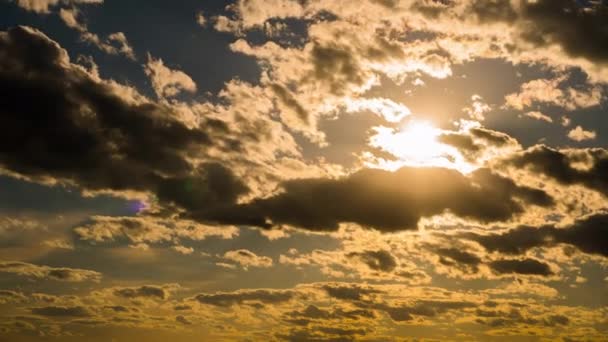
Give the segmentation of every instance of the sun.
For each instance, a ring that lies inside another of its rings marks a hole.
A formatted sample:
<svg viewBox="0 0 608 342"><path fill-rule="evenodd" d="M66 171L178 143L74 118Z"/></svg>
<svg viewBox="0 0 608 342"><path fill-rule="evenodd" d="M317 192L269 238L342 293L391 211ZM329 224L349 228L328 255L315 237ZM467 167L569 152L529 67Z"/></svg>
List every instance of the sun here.
<svg viewBox="0 0 608 342"><path fill-rule="evenodd" d="M373 128L376 133L370 138L369 145L380 149L393 155L397 160L388 161L384 159L375 158L366 165L391 170L395 170L403 166L432 167L430 166L443 167L455 169L463 173L470 173L475 167L466 161L462 155L455 147L441 143L438 139L445 131L438 128L428 121L411 120L398 130L382 126Z"/></svg>

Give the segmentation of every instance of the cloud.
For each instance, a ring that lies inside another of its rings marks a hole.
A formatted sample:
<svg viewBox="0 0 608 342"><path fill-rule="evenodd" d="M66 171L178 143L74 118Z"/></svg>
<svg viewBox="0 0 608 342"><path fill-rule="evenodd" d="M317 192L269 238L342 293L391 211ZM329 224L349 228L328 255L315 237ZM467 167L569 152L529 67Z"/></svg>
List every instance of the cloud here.
<svg viewBox="0 0 608 342"><path fill-rule="evenodd" d="M80 36L81 40L92 44L101 50L109 54L117 55L121 54L132 60L135 60L135 54L133 49L130 45L124 33L120 32L113 33L107 36L105 40L101 39L97 34L90 32L85 24L79 21L78 17L81 13L75 8L70 9L62 9L58 12L60 17L68 27L72 28L80 32Z"/></svg>
<svg viewBox="0 0 608 342"><path fill-rule="evenodd" d="M395 123L399 122L411 114L411 110L404 105L385 98L367 98L365 99L354 99L346 101L346 110L349 112L357 112L367 110L385 119L386 121Z"/></svg>
<svg viewBox="0 0 608 342"><path fill-rule="evenodd" d="M485 222L508 220L525 210L514 198L530 204L547 207L553 204L553 199L541 190L518 186L511 180L495 174L485 169L476 170L469 178L453 170L438 168L415 168L405 167L394 172L372 169L363 169L341 179L304 179L288 181L282 184L282 192L268 198L253 201L218 214L216 220L238 224L246 224L268 227L285 224L312 230L329 231L338 229L340 223L352 223L386 232L417 228L417 224L421 217L428 217L448 211L458 216Z"/></svg>
<svg viewBox="0 0 608 342"><path fill-rule="evenodd" d="M484 102L482 97L476 94L471 97L471 103L469 107L464 107L463 111L468 114L470 118L474 120L481 121L485 120L485 115L492 110L492 107Z"/></svg>
<svg viewBox="0 0 608 342"><path fill-rule="evenodd" d="M179 115L170 107L149 101L131 89L112 82L102 81L80 67L70 63L67 52L39 31L25 27L18 27L0 33L0 47L4 52L0 57L0 83L5 85L9 92L1 110L0 127L4 128L0 137L0 166L27 177L38 178L50 177L60 181L77 184L89 190L146 191L156 193L163 202L189 208L202 208L202 202L212 206L232 201L249 190L227 167L215 162L192 165L191 160L203 157L205 148L211 145L210 135L219 130L226 135L226 125L216 120L205 120L197 127L191 129L179 120ZM32 127L31 122L39 123Z"/></svg>
<svg viewBox="0 0 608 342"><path fill-rule="evenodd" d="M539 111L532 111L524 113L524 116L537 120L544 121L551 123L553 122L553 119Z"/></svg>
<svg viewBox="0 0 608 342"><path fill-rule="evenodd" d="M506 164L518 168L528 168L532 173L544 175L564 185L580 185L599 192L608 197L608 178L606 177L608 170L608 151L601 148L583 149L570 149L558 150L542 145L538 145L529 148L521 152L513 154L505 160Z"/></svg>
<svg viewBox="0 0 608 342"><path fill-rule="evenodd" d="M195 250L191 247L188 247L176 245L171 247L171 248L177 252L184 255L191 255L194 251Z"/></svg>
<svg viewBox="0 0 608 342"><path fill-rule="evenodd" d="M595 131L588 131L579 126L576 127L568 132L568 138L575 141L579 142L587 140L591 140L595 139L597 135Z"/></svg>
<svg viewBox="0 0 608 342"><path fill-rule="evenodd" d="M12 302L22 302L26 301L27 297L20 292L18 292L10 290L0 290L0 304L4 304Z"/></svg>
<svg viewBox="0 0 608 342"><path fill-rule="evenodd" d="M507 107L513 108L519 110L525 110L538 104L553 105L572 111L583 108L598 106L603 99L601 86L588 86L584 89L578 89L571 87L564 89L559 88L568 80L566 76L560 76L553 79L541 79L533 80L523 84L518 93L509 94L505 98ZM528 113L536 113L534 110ZM539 119L543 117L536 115Z"/></svg>
<svg viewBox="0 0 608 342"><path fill-rule="evenodd" d="M390 272L394 270L397 266L397 262L395 258L392 254L387 251L381 250L377 251L352 252L346 255L349 257L353 257L360 258L362 262L366 264L370 269L385 272Z"/></svg>
<svg viewBox="0 0 608 342"><path fill-rule="evenodd" d="M222 257L227 260L235 263L241 266L246 270L250 267L254 267L267 268L272 266L273 262L271 258L264 256L260 256L248 250L244 249L235 250L227 251Z"/></svg>
<svg viewBox="0 0 608 342"><path fill-rule="evenodd" d="M583 57L596 62L608 63L608 48L600 42L608 40L608 23L608 6L602 2L593 3L589 2L582 3L565 0L539 0L533 2L529 1L521 3L522 25L522 37L527 41L537 46L545 46L558 44L572 57Z"/></svg>
<svg viewBox="0 0 608 342"><path fill-rule="evenodd" d="M176 321L182 324L187 325L192 325L192 322L190 321L185 317L181 315L177 316L176 317Z"/></svg>
<svg viewBox="0 0 608 342"><path fill-rule="evenodd" d="M441 247L433 249L433 252L439 256L439 262L444 265L449 266L459 265L469 269L473 272L478 272L478 267L482 262L481 258L475 254L460 249L449 247Z"/></svg>
<svg viewBox="0 0 608 342"><path fill-rule="evenodd" d="M197 89L195 82L184 72L177 70L173 70L165 66L162 59L155 59L150 55L148 53L148 60L145 68L145 72L151 80L153 89L159 98L166 98L173 97L182 92L194 93Z"/></svg>
<svg viewBox="0 0 608 342"><path fill-rule="evenodd" d="M514 274L548 276L553 274L551 267L547 264L534 259L528 259L508 259L496 260L489 263L491 269L500 274Z"/></svg>
<svg viewBox="0 0 608 342"><path fill-rule="evenodd" d="M90 310L82 306L63 307L61 306L48 306L46 307L41 307L31 308L30 310L33 314L43 316L55 318L66 318L77 317L89 317L93 315Z"/></svg>
<svg viewBox="0 0 608 342"><path fill-rule="evenodd" d="M233 292L219 292L212 294L198 294L194 299L202 304L224 307L228 307L239 304L251 304L255 303L274 304L290 301L295 295L294 291L288 290L255 289L257 290L240 290Z"/></svg>
<svg viewBox="0 0 608 342"><path fill-rule="evenodd" d="M304 310L299 311L297 310L286 313L286 316L290 317L290 319L323 320L337 320L348 319L357 320L367 318L376 318L374 311L362 309L348 310L338 307L331 311L322 309L312 304L307 306Z"/></svg>
<svg viewBox="0 0 608 342"><path fill-rule="evenodd" d="M98 243L116 241L125 241L133 245L144 244L160 244L168 242L177 242L185 240L201 241L211 237L216 237L222 239L231 239L239 234L238 228L231 226L211 226L198 223L194 221L174 218L161 218L149 216L129 217L116 217L92 216L90 222L76 227L73 231L78 239L82 241L89 241L93 243ZM190 250L182 246L178 251L185 252Z"/></svg>
<svg viewBox="0 0 608 342"><path fill-rule="evenodd" d="M39 13L49 13L49 8L57 5L61 3L66 5L85 4L102 4L104 0L11 0L14 2L20 7L27 10L32 11Z"/></svg>
<svg viewBox="0 0 608 342"><path fill-rule="evenodd" d="M557 227L553 225L546 225L538 227L521 226L499 234L480 235L473 233L464 234L463 236L478 242L485 248L490 251L496 251L508 254L522 254L531 249L537 247L549 247L558 244L565 244L573 246L585 253L601 255L608 258L608 214L602 213L598 213L577 220L573 223L564 227Z"/></svg>
<svg viewBox="0 0 608 342"><path fill-rule="evenodd" d="M119 288L112 291L115 296L131 299L142 298L147 298L160 300L164 300L168 298L170 294L170 289L166 287L155 286L149 285L139 287L131 288Z"/></svg>
<svg viewBox="0 0 608 342"><path fill-rule="evenodd" d="M338 283L334 284L326 284L322 286L322 289L325 290L328 295L333 298L344 300L358 301L366 298L370 295L381 293L380 290L369 287L356 284L341 284Z"/></svg>
<svg viewBox="0 0 608 342"><path fill-rule="evenodd" d="M94 271L81 269L61 268L46 266L41 266L19 261L5 261L0 263L0 272L9 273L32 278L71 282L81 282L88 281L99 282L102 276L101 273Z"/></svg>

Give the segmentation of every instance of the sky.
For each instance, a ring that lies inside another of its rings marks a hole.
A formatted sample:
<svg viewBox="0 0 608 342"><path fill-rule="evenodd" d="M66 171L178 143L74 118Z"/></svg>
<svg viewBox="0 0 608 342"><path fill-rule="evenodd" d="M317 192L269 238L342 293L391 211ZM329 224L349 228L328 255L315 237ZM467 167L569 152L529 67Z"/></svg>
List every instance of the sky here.
<svg viewBox="0 0 608 342"><path fill-rule="evenodd" d="M608 0L130 0L0 0L0 341L487 341L608 341Z"/></svg>

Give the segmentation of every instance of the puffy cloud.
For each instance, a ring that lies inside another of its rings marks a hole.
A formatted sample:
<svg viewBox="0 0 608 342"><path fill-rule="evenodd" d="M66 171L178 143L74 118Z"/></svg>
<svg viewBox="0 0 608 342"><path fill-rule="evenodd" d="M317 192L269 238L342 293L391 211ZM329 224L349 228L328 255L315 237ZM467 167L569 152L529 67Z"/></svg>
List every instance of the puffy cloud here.
<svg viewBox="0 0 608 342"><path fill-rule="evenodd" d="M553 225L547 225L539 227L533 227L523 226L498 234L481 235L467 232L464 236L478 242L489 251L496 251L509 254L523 254L532 248L539 247L552 246L556 244L565 244L574 246L584 253L595 254L608 257L608 235L605 233L608 228L608 215L604 213L599 213L576 220L573 224L562 227L557 227Z"/></svg>
<svg viewBox="0 0 608 342"><path fill-rule="evenodd" d="M537 145L521 152L516 153L506 159L505 163L513 166L517 168L528 168L531 172L544 175L564 185L580 185L599 192L608 197L608 178L606 177L608 168L608 151L600 148L584 149L572 149L558 150L542 145Z"/></svg>
<svg viewBox="0 0 608 342"><path fill-rule="evenodd" d="M41 307L31 308L30 310L33 314L47 317L56 318L63 318L88 317L93 316L91 312L88 308L81 306L64 307L60 306L48 306L46 307Z"/></svg>
<svg viewBox="0 0 608 342"><path fill-rule="evenodd" d="M466 107L462 110L467 113L471 119L479 121L485 120L485 114L491 111L492 107L484 102L482 97L478 95L473 95L471 98L471 105L468 107Z"/></svg>
<svg viewBox="0 0 608 342"><path fill-rule="evenodd" d="M539 79L528 82L522 85L518 93L509 94L505 98L506 102L506 106L520 110L524 110L538 104L545 104L558 106L571 111L582 108L587 108L599 105L603 99L601 86L595 86L580 90L572 87L569 87L564 90L559 87L568 80L564 75L553 79Z"/></svg>
<svg viewBox="0 0 608 342"><path fill-rule="evenodd" d="M291 321L299 319L305 319L307 325L312 320L337 320L348 319L357 320L367 318L376 318L374 311L364 309L346 310L338 307L331 311L322 309L316 306L311 304L304 309L299 311L297 310L286 313L286 316L290 317Z"/></svg>
<svg viewBox="0 0 608 342"><path fill-rule="evenodd" d="M0 290L0 304L4 304L12 302L21 302L25 301L27 297L20 292L18 292L10 290Z"/></svg>
<svg viewBox="0 0 608 342"><path fill-rule="evenodd" d="M259 289L254 290L241 290L233 292L219 292L211 294L198 294L194 299L202 304L224 307L228 307L239 304L252 304L256 303L271 304L283 303L291 300L295 296L295 292L290 290L281 290Z"/></svg>
<svg viewBox="0 0 608 342"><path fill-rule="evenodd" d="M496 272L500 274L512 274L533 275L548 276L553 274L553 272L548 264L539 261L535 259L504 259L500 260L496 260L489 263L489 266Z"/></svg>
<svg viewBox="0 0 608 342"><path fill-rule="evenodd" d="M71 282L79 282L90 281L99 282L102 276L99 272L89 270L68 268L61 268L46 266L41 266L24 262L14 261L5 261L0 263L0 272L9 273L32 278L43 279Z"/></svg>
<svg viewBox="0 0 608 342"><path fill-rule="evenodd" d="M432 250L439 256L439 262L444 265L449 266L456 266L454 265L463 266L469 269L473 272L478 272L478 267L482 262L481 258L477 255L473 253L456 248L444 247L440 247Z"/></svg>
<svg viewBox="0 0 608 342"><path fill-rule="evenodd" d="M164 300L168 298L170 294L172 287L165 286L165 287L156 286L148 285L132 288L118 288L113 290L113 294L116 296L125 298L130 299L143 298L147 298L160 300Z"/></svg>
<svg viewBox="0 0 608 342"><path fill-rule="evenodd" d="M188 247L176 245L177 246L172 246L171 248L177 252L182 254L185 255L189 255L193 253L194 251L195 250L191 247Z"/></svg>
<svg viewBox="0 0 608 342"><path fill-rule="evenodd" d="M109 54L117 55L121 54L132 60L135 60L135 55L134 51L123 32L116 32L111 34L104 40L94 33L90 32L85 24L80 21L78 17L80 13L75 7L71 9L61 9L59 13L60 17L68 27L72 28L80 32L81 40L94 45L101 50Z"/></svg>
<svg viewBox="0 0 608 342"><path fill-rule="evenodd" d="M247 270L250 267L256 267L267 268L272 266L273 262L271 258L264 256L260 256L248 250L244 249L237 250L228 251L224 253L223 258L227 260L235 263Z"/></svg>
<svg viewBox="0 0 608 342"><path fill-rule="evenodd" d="M601 42L608 39L607 27L608 17L608 6L603 2L574 2L566 0L540 0L522 2L520 6L521 14L524 21L522 27L522 38L536 46L545 46L557 44L569 55L573 57L583 57L596 62L604 63L608 61L608 50Z"/></svg>
<svg viewBox="0 0 608 342"><path fill-rule="evenodd" d="M525 113L524 116L537 120L544 121L551 123L553 122L553 119L545 114L539 111L531 111Z"/></svg>
<svg viewBox="0 0 608 342"><path fill-rule="evenodd" d="M353 257L359 257L370 269L386 272L390 272L394 270L397 266L397 262L395 258L392 254L387 251L381 250L377 251L351 252L346 256Z"/></svg>
<svg viewBox="0 0 608 342"><path fill-rule="evenodd" d="M199 129L190 129L173 117L169 108L137 98L128 98L114 90L116 86L96 79L77 66L70 64L67 52L40 32L26 27L16 27L0 34L0 47L4 52L0 58L0 84L5 84L10 91L2 110L1 126L6 128L0 139L0 164L5 168L29 177L50 177L78 184L91 190L146 190L159 191L162 199L181 202L189 200L170 197L184 195L193 199L194 193L179 189L189 180L188 173L196 171L185 157L196 145L200 148L210 143L209 135ZM204 184L205 175L214 172L222 167L209 165L197 168L203 174L192 186L210 195L214 191ZM37 122L37 126L31 126L31 122ZM22 77L27 70L28 77Z"/></svg>
<svg viewBox="0 0 608 342"><path fill-rule="evenodd" d="M74 183L87 190L102 191L134 191L155 193L162 205L173 205L195 212L198 218L204 220L219 207L231 205L251 190L232 170L236 169L260 186L270 187L277 182L273 173L293 177L288 173L307 165L301 162L290 165L289 159L277 163L277 155L293 157L299 154L292 137L283 130L281 124L267 118L273 103L261 105L259 101L267 96L263 90L237 83L230 83L221 95L228 100L229 106L202 104L192 106L192 111L202 115L188 125L182 121L182 115L174 105L150 101L131 88L107 81L70 62L67 52L39 31L25 27L16 27L0 34L0 45L5 53L0 56L0 83L6 83L11 92L2 110L1 127L9 128L0 137L0 164L5 170L35 179L53 179L60 182ZM249 172L251 164L267 166L256 172ZM324 170L318 167L311 169L311 174L325 174ZM218 159L232 161L221 164ZM41 124L32 127L32 120ZM25 69L29 77L23 77Z"/></svg>
<svg viewBox="0 0 608 342"><path fill-rule="evenodd" d="M362 226L384 231L394 231L417 228L417 224L421 217L428 217L449 211L458 216L485 222L508 220L525 209L514 199L541 206L551 206L553 199L541 190L518 186L511 180L495 174L486 169L481 169L467 177L454 170L438 168L415 168L405 167L395 172L371 169L364 169L341 179L304 179L285 182L282 186L283 191L269 198L259 199L218 214L217 220L234 223L255 225L263 227L285 224L313 230L337 230L340 223L356 223Z"/></svg>
<svg viewBox="0 0 608 342"><path fill-rule="evenodd" d="M579 142L587 140L591 140L595 139L597 135L595 131L588 131L584 129L580 126L578 126L568 132L568 138L575 141Z"/></svg>
<svg viewBox="0 0 608 342"><path fill-rule="evenodd" d="M368 110L380 116L389 122L399 122L404 118L410 115L411 111L404 105L388 99L380 98L373 98L371 99L355 99L346 101L346 110L349 112Z"/></svg>
<svg viewBox="0 0 608 342"><path fill-rule="evenodd" d="M148 55L148 61L145 67L145 72L150 78L154 91L159 98L167 98L175 96L182 92L188 92L192 93L196 91L197 87L194 81L185 73L181 71L168 68L161 59L155 59L150 55Z"/></svg>

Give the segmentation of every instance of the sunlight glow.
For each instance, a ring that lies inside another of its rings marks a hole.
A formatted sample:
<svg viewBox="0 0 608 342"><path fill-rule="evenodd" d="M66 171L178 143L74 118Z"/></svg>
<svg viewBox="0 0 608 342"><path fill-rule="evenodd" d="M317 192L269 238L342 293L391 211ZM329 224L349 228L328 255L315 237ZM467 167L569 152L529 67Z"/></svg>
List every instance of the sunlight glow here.
<svg viewBox="0 0 608 342"><path fill-rule="evenodd" d="M476 168L475 165L468 163L457 149L451 146L439 142L438 138L444 131L435 127L431 123L424 121L411 121L400 130L396 132L391 128L381 126L373 128L377 133L371 137L369 142L370 146L378 148L391 154L398 159L391 161L375 157L370 154L363 155L367 166L380 168L390 170L395 170L403 166L421 166L429 167L433 166L450 168L455 169L463 173L470 173Z"/></svg>

